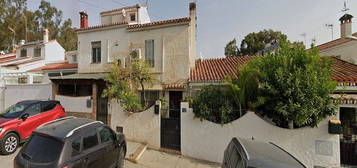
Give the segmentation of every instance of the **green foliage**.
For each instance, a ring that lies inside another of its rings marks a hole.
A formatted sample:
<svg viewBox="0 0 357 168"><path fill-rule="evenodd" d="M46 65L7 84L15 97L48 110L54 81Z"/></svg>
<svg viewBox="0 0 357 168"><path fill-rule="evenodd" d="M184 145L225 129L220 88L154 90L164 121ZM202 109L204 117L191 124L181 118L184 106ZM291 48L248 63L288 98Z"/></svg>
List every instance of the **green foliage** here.
<svg viewBox="0 0 357 168"><path fill-rule="evenodd" d="M266 44L270 43L275 40L276 40L279 42L286 42L287 40L287 36L279 31L274 31L270 29L268 30L264 29L263 31L259 31L258 33L253 32L246 35L244 39L242 40L240 50L240 55L244 56L247 55L254 55L258 52L262 50L266 47Z"/></svg>
<svg viewBox="0 0 357 168"><path fill-rule="evenodd" d="M29 42L33 41L42 40L43 29L47 28L50 32L50 39L57 39L59 43L63 46L66 51L77 49L77 36L72 25L72 21L69 19L63 21L63 17L62 12L53 6L49 2L42 0L37 11L32 11L28 10L26 6L26 0L2 0L0 3L0 51L2 50L7 52L11 52L13 42L17 45L19 41L23 39ZM14 32L10 31L14 29Z"/></svg>
<svg viewBox="0 0 357 168"><path fill-rule="evenodd" d="M240 56L239 53L240 55L238 47L236 43L236 39L234 39L228 43L225 48L225 56L228 57L235 57Z"/></svg>
<svg viewBox="0 0 357 168"><path fill-rule="evenodd" d="M141 94L142 106L145 107L148 105L146 100L145 91L145 84L150 84L154 81L152 73L150 73L150 69L151 69L150 65L143 60L139 59L137 59L131 62L131 68L130 73L131 71L131 79L132 81L135 86L140 86L141 88Z"/></svg>
<svg viewBox="0 0 357 168"><path fill-rule="evenodd" d="M261 78L259 71L254 67L246 66L244 66L238 70L237 75L238 79L234 79L230 76L228 76L226 82L228 83L230 92L232 95L236 104L238 104L240 108L240 110L248 110L248 109L252 110L251 103L255 101L256 101L256 97L258 94L259 82Z"/></svg>
<svg viewBox="0 0 357 168"><path fill-rule="evenodd" d="M107 88L103 91L103 97L107 97L111 100L116 100L120 103L124 110L129 111L136 111L141 109L140 101L139 100L137 96L132 90L130 87L130 72L125 69L120 67L119 63L115 63L111 68L111 69L105 80L108 84Z"/></svg>
<svg viewBox="0 0 357 168"><path fill-rule="evenodd" d="M205 87L199 92L197 97L195 97L192 104L194 113L196 118L205 119L212 122L221 124L225 124L231 122L239 117L239 112L234 110L236 106L231 96L223 86L210 85Z"/></svg>
<svg viewBox="0 0 357 168"><path fill-rule="evenodd" d="M308 126L316 126L322 120L327 117L335 114L335 105L329 94L335 90L336 84L332 79L332 72L331 68L332 60L327 57L320 57L318 52L315 48L311 51L306 51L303 46L295 45L291 46L285 42L278 51L251 61L248 65L250 68L257 69L261 77L259 89L259 94L255 103L258 109L270 117L280 126L287 127L288 123L292 121L297 127Z"/></svg>
<svg viewBox="0 0 357 168"><path fill-rule="evenodd" d="M150 83L154 80L151 72L150 74L150 66L144 61L140 59L134 59L130 64L130 65L124 68L120 66L119 62L115 63L111 68L108 75L105 80L108 84L108 87L104 91L102 96L107 97L110 99L114 99L120 102L120 103L126 111L135 112L139 111L146 107L147 104L145 94L145 84ZM142 89L141 96L141 102L136 93L139 85Z"/></svg>

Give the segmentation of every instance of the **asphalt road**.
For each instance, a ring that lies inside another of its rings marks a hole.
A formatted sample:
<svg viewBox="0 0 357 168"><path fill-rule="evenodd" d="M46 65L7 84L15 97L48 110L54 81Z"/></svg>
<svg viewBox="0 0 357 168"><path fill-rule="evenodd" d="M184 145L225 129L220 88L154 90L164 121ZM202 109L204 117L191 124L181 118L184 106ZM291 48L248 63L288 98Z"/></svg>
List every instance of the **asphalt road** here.
<svg viewBox="0 0 357 168"><path fill-rule="evenodd" d="M15 157L19 151L21 149L17 149L17 150L14 154L8 155L0 155L0 168L13 168L13 161ZM128 168L142 168L145 166L135 164L128 161L125 161L125 166L123 167Z"/></svg>

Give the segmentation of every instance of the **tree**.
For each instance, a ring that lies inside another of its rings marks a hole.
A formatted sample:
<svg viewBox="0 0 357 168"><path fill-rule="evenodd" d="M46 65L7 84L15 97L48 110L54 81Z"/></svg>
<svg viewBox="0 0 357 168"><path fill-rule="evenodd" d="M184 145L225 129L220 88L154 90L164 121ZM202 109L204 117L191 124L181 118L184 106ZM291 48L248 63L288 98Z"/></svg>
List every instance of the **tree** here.
<svg viewBox="0 0 357 168"><path fill-rule="evenodd" d="M142 108L140 104L140 102L137 96L133 91L131 87L130 80L130 72L126 69L121 67L117 61L111 68L108 74L105 79L105 80L108 84L108 86L104 89L102 97L106 97L111 100L115 100L120 103L124 110L126 111L130 111L131 112L140 110Z"/></svg>
<svg viewBox="0 0 357 168"><path fill-rule="evenodd" d="M151 68L150 65L143 60L139 59L132 61L131 70L131 80L132 80L134 84L139 85L141 88L141 94L142 106L146 108L147 104L145 93L145 84L151 84L153 80L153 76L151 72L150 71ZM132 54L134 54L133 52Z"/></svg>
<svg viewBox="0 0 357 168"><path fill-rule="evenodd" d="M204 119L216 123L221 124L225 124L230 122L240 117L239 113L233 110L237 107L235 103L232 98L232 94L230 94L226 87L215 85L209 85L204 87L200 90L198 94L193 100L193 111L195 118Z"/></svg>
<svg viewBox="0 0 357 168"><path fill-rule="evenodd" d="M228 57L235 57L240 56L239 53L240 55L238 47L236 43L236 39L234 39L228 43L225 48L225 56Z"/></svg>
<svg viewBox="0 0 357 168"><path fill-rule="evenodd" d="M331 68L332 60L328 57L320 57L318 50L306 51L304 47L300 46L292 46L284 42L275 53L271 53L253 60L247 65L251 68L256 68L261 76L259 87L259 93L255 104L258 110L272 118L279 126L291 128L295 126L299 127L306 126L317 126L320 121L327 117L335 114L335 105L329 94L335 90L337 84L332 79L332 72Z"/></svg>
<svg viewBox="0 0 357 168"><path fill-rule="evenodd" d="M0 51L11 52L13 44L17 44L21 40L25 40L28 42L33 41L42 40L43 36L43 29L47 28L50 32L50 39L57 39L59 43L63 46L66 51L77 49L77 36L72 25L72 21L69 19L63 21L62 11L59 10L46 1L42 0L39 6L39 9L33 12L27 9L26 4L26 0L4 0L0 2Z"/></svg>
<svg viewBox="0 0 357 168"><path fill-rule="evenodd" d="M270 29L268 30L264 29L263 31L259 31L258 33L253 32L246 35L244 39L242 40L240 48L240 54L238 54L243 56L248 55L254 55L258 52L262 50L266 47L266 45L274 41L282 42L286 42L287 40L287 36L279 31L274 31Z"/></svg>
<svg viewBox="0 0 357 168"><path fill-rule="evenodd" d="M123 105L125 110L134 112L139 111L146 107L148 105L146 99L145 92L145 88L147 84L151 84L153 81L153 76L150 70L150 65L143 60L137 59L135 55L137 54L134 50L129 56L134 59L129 63L129 66L125 67L121 67L120 63L116 63L111 67L110 72L106 78L107 84L108 82L108 87L104 91L103 96L111 99L115 99L119 101ZM141 88L141 103L136 94L138 86Z"/></svg>
<svg viewBox="0 0 357 168"><path fill-rule="evenodd" d="M252 110L252 103L257 100L256 99L257 95L258 95L259 83L261 76L259 72L255 67L248 66L244 66L237 70L237 79L232 78L234 77L229 76L227 77L226 82L228 83L230 92L232 95L237 105L239 105L240 113L241 115L243 112L243 110Z"/></svg>

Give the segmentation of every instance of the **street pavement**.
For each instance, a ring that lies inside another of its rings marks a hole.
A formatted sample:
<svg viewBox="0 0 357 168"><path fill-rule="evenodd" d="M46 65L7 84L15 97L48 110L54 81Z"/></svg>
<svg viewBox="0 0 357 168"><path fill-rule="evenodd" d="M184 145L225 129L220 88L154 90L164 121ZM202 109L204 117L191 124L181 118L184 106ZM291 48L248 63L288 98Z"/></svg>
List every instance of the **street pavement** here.
<svg viewBox="0 0 357 168"><path fill-rule="evenodd" d="M133 163L129 161L125 160L124 168L216 168L220 167L218 164L201 161L188 158L178 155L170 154L154 150L147 149L142 156L138 162L139 163ZM13 160L19 151L21 149L18 149L14 154L5 156L4 155L0 155L0 168L13 168ZM134 148L139 145L135 143L128 143L128 156L130 151L134 151Z"/></svg>

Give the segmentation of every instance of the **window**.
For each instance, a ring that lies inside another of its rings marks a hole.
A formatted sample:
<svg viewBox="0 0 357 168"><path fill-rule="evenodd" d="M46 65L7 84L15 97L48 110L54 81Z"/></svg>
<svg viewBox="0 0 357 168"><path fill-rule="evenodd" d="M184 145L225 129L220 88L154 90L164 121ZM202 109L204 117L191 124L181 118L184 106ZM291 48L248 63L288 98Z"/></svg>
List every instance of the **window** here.
<svg viewBox="0 0 357 168"><path fill-rule="evenodd" d="M155 104L155 103L159 98L159 91L145 91L145 96L147 103L145 103L149 106L151 106ZM141 100L142 103L144 100Z"/></svg>
<svg viewBox="0 0 357 168"><path fill-rule="evenodd" d="M32 162L39 163L48 163L53 162L58 160L61 153L62 152L63 144L62 142L50 137L45 136L33 135L26 145L25 145L23 150L22 151L22 156L26 159Z"/></svg>
<svg viewBox="0 0 357 168"><path fill-rule="evenodd" d="M40 113L41 105L42 104L38 103L33 105L32 106L27 109L26 109L25 113L27 113L30 115L28 116L33 116L39 114Z"/></svg>
<svg viewBox="0 0 357 168"><path fill-rule="evenodd" d="M41 57L41 49L42 48L38 47L34 49L34 57Z"/></svg>
<svg viewBox="0 0 357 168"><path fill-rule="evenodd" d="M110 129L106 127L101 127L97 130L99 130L99 134L101 142L101 143L110 142L114 141L114 135Z"/></svg>
<svg viewBox="0 0 357 168"><path fill-rule="evenodd" d="M83 150L86 150L91 148L97 145L98 143L97 131L96 130L92 130L88 132L83 138Z"/></svg>
<svg viewBox="0 0 357 168"><path fill-rule="evenodd" d="M21 49L20 56L21 57L27 57L27 49Z"/></svg>
<svg viewBox="0 0 357 168"><path fill-rule="evenodd" d="M101 63L101 43L100 41L98 42L92 42L92 63Z"/></svg>
<svg viewBox="0 0 357 168"><path fill-rule="evenodd" d="M27 78L25 77L22 77L18 78L18 84L27 84Z"/></svg>
<svg viewBox="0 0 357 168"><path fill-rule="evenodd" d="M46 112L51 110L55 108L57 104L56 102L52 101L44 101L46 102L41 102L41 112Z"/></svg>
<svg viewBox="0 0 357 168"><path fill-rule="evenodd" d="M134 14L130 14L130 21L135 21L136 19L136 15Z"/></svg>
<svg viewBox="0 0 357 168"><path fill-rule="evenodd" d="M78 137L74 140L73 141L71 147L72 145L72 156L75 156L79 154L80 153L81 141L81 137Z"/></svg>
<svg viewBox="0 0 357 168"><path fill-rule="evenodd" d="M155 62L154 59L154 40L145 40L145 61L153 67L154 67Z"/></svg>

